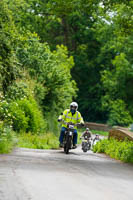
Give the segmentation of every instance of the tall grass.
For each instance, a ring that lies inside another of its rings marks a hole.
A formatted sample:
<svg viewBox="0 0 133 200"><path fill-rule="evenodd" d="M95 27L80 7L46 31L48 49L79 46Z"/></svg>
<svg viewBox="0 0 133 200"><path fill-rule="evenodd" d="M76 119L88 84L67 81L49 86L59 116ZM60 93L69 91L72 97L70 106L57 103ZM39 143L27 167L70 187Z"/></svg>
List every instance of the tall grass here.
<svg viewBox="0 0 133 200"><path fill-rule="evenodd" d="M116 159L119 160L126 162L133 163L133 142L127 140L123 141L119 141L115 139L109 139L111 140L105 139L95 144L97 145L93 146L93 152L104 153L105 153L111 157Z"/></svg>
<svg viewBox="0 0 133 200"><path fill-rule="evenodd" d="M28 148L37 149L57 149L59 148L59 144L58 139L54 134L50 133L48 133L44 135L38 136L40 135L33 135L30 133L26 134L22 134L18 136L18 147Z"/></svg>
<svg viewBox="0 0 133 200"><path fill-rule="evenodd" d="M2 154L6 153L10 153L12 150L16 142L16 138L14 133L10 127L8 127L0 126L0 153Z"/></svg>

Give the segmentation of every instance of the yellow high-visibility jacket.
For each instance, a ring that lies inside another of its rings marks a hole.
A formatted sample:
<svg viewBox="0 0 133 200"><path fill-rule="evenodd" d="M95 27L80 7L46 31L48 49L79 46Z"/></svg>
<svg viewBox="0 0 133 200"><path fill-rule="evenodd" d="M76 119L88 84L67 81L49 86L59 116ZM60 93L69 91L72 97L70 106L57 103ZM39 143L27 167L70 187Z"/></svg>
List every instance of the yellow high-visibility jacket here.
<svg viewBox="0 0 133 200"><path fill-rule="evenodd" d="M72 122L73 124L80 123L84 123L83 119L80 113L81 112L76 111L75 114L72 115L71 111L69 110L71 109L66 109L63 113L62 118L63 122L62 127L67 127L67 124L65 123ZM77 127L78 126L74 126L75 130Z"/></svg>

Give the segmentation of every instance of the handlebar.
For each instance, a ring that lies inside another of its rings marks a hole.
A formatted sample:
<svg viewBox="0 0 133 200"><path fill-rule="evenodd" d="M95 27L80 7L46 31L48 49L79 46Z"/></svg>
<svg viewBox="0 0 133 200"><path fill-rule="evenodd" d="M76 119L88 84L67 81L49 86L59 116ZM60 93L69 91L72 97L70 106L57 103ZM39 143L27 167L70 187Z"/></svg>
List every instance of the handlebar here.
<svg viewBox="0 0 133 200"><path fill-rule="evenodd" d="M77 124L70 122L66 123L68 122L66 122L62 119L58 119L58 122L62 122L68 126L69 125L80 126L84 126L84 124L82 123L75 123Z"/></svg>
<svg viewBox="0 0 133 200"><path fill-rule="evenodd" d="M84 124L80 123L75 123L77 124L70 122L68 122L67 125L71 125L78 126L83 125L84 127Z"/></svg>

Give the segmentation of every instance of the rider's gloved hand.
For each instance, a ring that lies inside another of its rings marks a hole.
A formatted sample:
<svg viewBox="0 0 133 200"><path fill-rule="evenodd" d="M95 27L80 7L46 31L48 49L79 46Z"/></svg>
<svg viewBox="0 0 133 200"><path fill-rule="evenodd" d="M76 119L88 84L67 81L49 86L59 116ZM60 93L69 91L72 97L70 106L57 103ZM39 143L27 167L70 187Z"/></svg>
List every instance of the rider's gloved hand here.
<svg viewBox="0 0 133 200"><path fill-rule="evenodd" d="M84 123L81 123L81 126L84 126Z"/></svg>
<svg viewBox="0 0 133 200"><path fill-rule="evenodd" d="M67 125L75 125L71 122L68 122Z"/></svg>

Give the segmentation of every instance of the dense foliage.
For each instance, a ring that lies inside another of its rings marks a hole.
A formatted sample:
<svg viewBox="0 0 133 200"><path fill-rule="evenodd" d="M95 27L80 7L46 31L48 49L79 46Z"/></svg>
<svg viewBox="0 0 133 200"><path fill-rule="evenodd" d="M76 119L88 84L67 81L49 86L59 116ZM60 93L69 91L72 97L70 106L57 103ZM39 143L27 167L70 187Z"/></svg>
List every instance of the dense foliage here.
<svg viewBox="0 0 133 200"><path fill-rule="evenodd" d="M56 119L59 113L69 106L70 103L73 99L79 103L79 109L86 121L101 122L107 123L114 125L128 126L133 121L133 94L132 90L133 78L133 0L106 1L102 0L49 0L45 1L39 0L1 0L0 3L0 107L0 120L4 125L12 126L14 131L19 132L31 132L39 134L49 130L52 131L58 130Z"/></svg>
<svg viewBox="0 0 133 200"><path fill-rule="evenodd" d="M14 131L21 132L43 133L47 130L52 128L49 125L49 120L50 112L56 118L59 113L72 101L72 97L76 95L76 91L77 89L75 81L71 77L70 71L74 64L72 56L68 56L67 48L62 45L56 47L55 51L51 51L47 43L41 43L36 33L32 33L28 28L23 27L20 23L16 22L18 15L14 15L13 9L18 9L18 13L24 14L22 7L28 9L28 4L24 3L24 1L16 1L12 2L6 1L0 1L0 28L1 34L0 43L1 47L0 52L0 120L5 122L3 124L11 125Z"/></svg>
<svg viewBox="0 0 133 200"><path fill-rule="evenodd" d="M77 1L73 0L69 1L51 0L48 1L34 0L27 1L23 0L20 1L16 0L10 1L6 0L12 13L17 30L23 34L23 32L28 31L31 33L37 33L41 43L37 45L42 45L47 42L51 50L55 50L57 45L63 45L67 46L69 55L73 56L75 65L75 67L71 69L72 78L76 81L78 89L77 96L73 95L74 99L79 102L79 109L87 121L107 122L111 124L127 125L131 123L133 115L132 110L132 62L132 44L133 22L132 18L133 10L133 1L107 1L93 0L85 1L81 0ZM26 57L25 53L30 51L37 47L36 45L29 48L28 43L25 50L21 45L20 53L22 50L24 57L20 59L22 63ZM36 52L35 56L30 55L28 62L32 59L35 60L29 64L26 61L26 67L35 66L39 52ZM42 103L44 107L49 97L48 93ZM126 120L122 120L124 115L126 115ZM120 105L121 111L118 110ZM35 69L39 72L39 68ZM56 98L56 95L51 94ZM17 14L15 11L17 7ZM52 104L49 102L48 106ZM117 121L117 114L119 118ZM53 105L55 98L53 102L51 99Z"/></svg>

